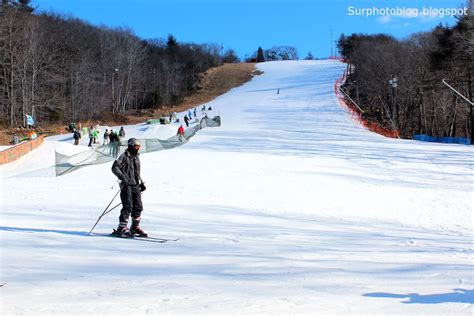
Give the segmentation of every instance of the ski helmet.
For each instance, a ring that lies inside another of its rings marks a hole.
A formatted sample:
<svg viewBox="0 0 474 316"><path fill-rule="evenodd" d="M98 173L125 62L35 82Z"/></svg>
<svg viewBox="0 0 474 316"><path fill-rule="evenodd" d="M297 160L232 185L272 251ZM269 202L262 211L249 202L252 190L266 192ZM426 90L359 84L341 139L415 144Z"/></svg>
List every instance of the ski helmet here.
<svg viewBox="0 0 474 316"><path fill-rule="evenodd" d="M138 139L134 138L130 138L128 141L128 146L132 147L135 146L140 146L140 143Z"/></svg>

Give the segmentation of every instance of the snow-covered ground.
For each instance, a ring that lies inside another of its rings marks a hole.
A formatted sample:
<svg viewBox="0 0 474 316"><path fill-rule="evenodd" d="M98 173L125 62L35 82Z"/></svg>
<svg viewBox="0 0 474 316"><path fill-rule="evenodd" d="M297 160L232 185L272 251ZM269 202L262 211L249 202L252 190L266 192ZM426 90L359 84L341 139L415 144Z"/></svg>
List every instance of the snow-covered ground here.
<svg viewBox="0 0 474 316"><path fill-rule="evenodd" d="M54 164L54 148L67 153L85 149L72 144L70 135L47 138L42 146L19 160L1 167L1 263L0 284L1 314L222 314L424 314L472 314L474 300L473 259L474 151L472 146L436 144L384 138L356 126L334 96L333 85L346 65L333 61L290 61L258 64L264 74L209 103L222 120L222 127L202 129L189 143L179 148L142 155L142 176L148 188L143 195L144 207L142 226L151 236L180 239L162 244L97 236L89 237L87 233L118 189L109 163L85 168L57 178L36 171ZM164 138L175 133L177 126L148 126L143 125L125 126L129 136ZM94 232L108 233L119 224L117 210L102 219Z"/></svg>

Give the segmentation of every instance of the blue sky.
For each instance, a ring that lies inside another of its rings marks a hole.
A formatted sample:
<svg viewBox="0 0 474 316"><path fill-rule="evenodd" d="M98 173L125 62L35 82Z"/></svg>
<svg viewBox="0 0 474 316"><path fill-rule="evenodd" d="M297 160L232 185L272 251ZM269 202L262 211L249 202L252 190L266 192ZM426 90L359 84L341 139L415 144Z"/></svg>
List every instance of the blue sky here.
<svg viewBox="0 0 474 316"><path fill-rule="evenodd" d="M399 38L403 38L414 32L426 31L441 23L450 25L454 24L454 18L441 16L432 11L429 16L415 16L414 11L408 11L407 8L418 8L420 13L423 8L461 8L467 2L463 0L342 0L116 0L33 0L33 4L38 10L51 11L72 15L96 25L119 26L129 26L140 38L166 38L168 34L172 34L181 42L210 43L222 44L225 50L232 47L242 59L260 46L265 49L275 45L289 45L297 48L301 59L310 51L317 57L328 57L331 52L331 29L333 42L337 39L341 33L387 33ZM368 16L349 15L363 9L374 9L379 9L378 15ZM406 10L397 12L393 15L380 11L388 8L393 10L398 8Z"/></svg>

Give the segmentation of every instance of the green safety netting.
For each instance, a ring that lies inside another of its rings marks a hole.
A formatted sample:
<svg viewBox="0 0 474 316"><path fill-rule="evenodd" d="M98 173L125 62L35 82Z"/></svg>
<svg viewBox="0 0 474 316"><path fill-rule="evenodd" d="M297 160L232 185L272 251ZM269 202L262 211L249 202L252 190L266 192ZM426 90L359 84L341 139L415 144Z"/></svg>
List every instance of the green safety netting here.
<svg viewBox="0 0 474 316"><path fill-rule="evenodd" d="M63 175L78 169L82 167L109 162L114 160L127 149L127 140L123 140L120 142L116 142L87 150L70 156L55 152L55 172L56 176ZM221 121L219 116L212 118L204 118L197 124L185 130L184 136L175 135L165 140L155 139L139 139L141 144L140 152L145 153L174 148L182 145L188 142L190 138L194 136L196 132L205 127L217 127L221 125Z"/></svg>

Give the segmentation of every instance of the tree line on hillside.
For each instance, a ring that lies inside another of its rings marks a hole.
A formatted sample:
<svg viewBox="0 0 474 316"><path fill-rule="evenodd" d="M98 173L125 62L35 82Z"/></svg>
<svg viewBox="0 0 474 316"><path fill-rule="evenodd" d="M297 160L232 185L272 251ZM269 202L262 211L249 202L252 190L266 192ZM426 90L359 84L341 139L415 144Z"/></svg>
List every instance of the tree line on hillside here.
<svg viewBox="0 0 474 316"><path fill-rule="evenodd" d="M265 50L260 47L248 58L248 61L264 62L267 61L290 60L298 60L298 52L296 48L291 46L274 46L269 49L265 49Z"/></svg>
<svg viewBox="0 0 474 316"><path fill-rule="evenodd" d="M385 127L398 130L402 137L410 138L415 134L425 134L438 137L470 137L473 133L472 106L443 83L443 79L465 97L473 102L474 48L474 20L471 9L469 16L458 16L455 25L451 27L439 25L430 32L417 33L404 40L398 40L388 35L381 34L375 35L353 34L349 36L341 35L338 42L338 47L342 57L348 61L348 79L344 87L350 96L364 111L363 117L380 122Z"/></svg>
<svg viewBox="0 0 474 316"><path fill-rule="evenodd" d="M11 126L22 126L26 114L32 115L38 123L75 121L98 118L105 113L124 114L135 109L158 108L178 103L195 88L199 73L225 62L239 62L238 58L232 49L223 53L221 45L211 44L178 43L175 37L169 35L167 40L157 39L147 40L139 39L128 27L110 28L105 26L97 27L75 18L52 13L35 14L29 0L3 0L0 13L0 121Z"/></svg>
<svg viewBox="0 0 474 316"><path fill-rule="evenodd" d="M294 60L299 60L298 53L296 48L292 46L274 46L269 49L265 49L265 50L260 47L252 54L250 58L247 58L247 61L263 62L268 61ZM305 60L314 60L318 59L313 55L311 51L309 51L304 59Z"/></svg>

